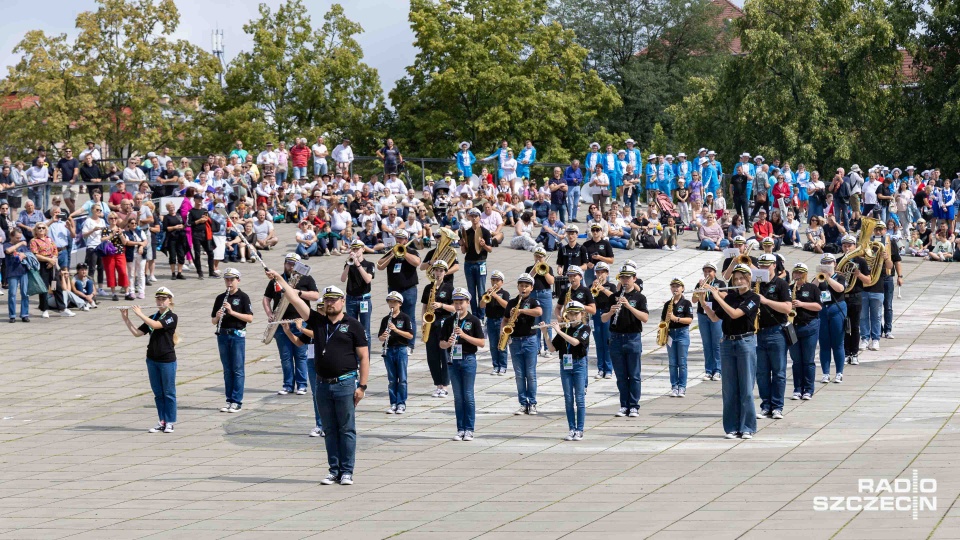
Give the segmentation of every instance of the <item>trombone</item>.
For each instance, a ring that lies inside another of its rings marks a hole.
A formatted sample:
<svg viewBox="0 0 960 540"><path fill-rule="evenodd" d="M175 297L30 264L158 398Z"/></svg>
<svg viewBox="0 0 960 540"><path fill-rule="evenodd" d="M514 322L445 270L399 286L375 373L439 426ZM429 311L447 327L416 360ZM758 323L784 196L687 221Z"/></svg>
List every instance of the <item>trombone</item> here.
<svg viewBox="0 0 960 540"><path fill-rule="evenodd" d="M400 259L405 257L407 250L406 244L398 244L393 247L392 251L394 258Z"/></svg>
<svg viewBox="0 0 960 540"><path fill-rule="evenodd" d="M533 266L533 270L535 274L542 276L547 275L550 269L549 264L545 261L539 261Z"/></svg>

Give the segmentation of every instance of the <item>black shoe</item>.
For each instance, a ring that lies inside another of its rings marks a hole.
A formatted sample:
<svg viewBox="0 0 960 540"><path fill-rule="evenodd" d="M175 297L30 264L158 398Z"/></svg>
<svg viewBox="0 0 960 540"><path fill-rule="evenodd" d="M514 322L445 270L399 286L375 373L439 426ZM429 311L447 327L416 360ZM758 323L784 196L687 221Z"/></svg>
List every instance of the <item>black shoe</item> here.
<svg viewBox="0 0 960 540"><path fill-rule="evenodd" d="M169 279L174 280L178 279L176 273L172 273L171 278Z"/></svg>
<svg viewBox="0 0 960 540"><path fill-rule="evenodd" d="M16 322L16 318L10 318L9 321L10 323L14 323Z"/></svg>
<svg viewBox="0 0 960 540"><path fill-rule="evenodd" d="M30 318L28 317L22 317L22 322L27 323L31 322L30 321Z"/></svg>
<svg viewBox="0 0 960 540"><path fill-rule="evenodd" d="M184 276L181 271L179 274L178 272L176 279L181 280L186 280L185 276Z"/></svg>
<svg viewBox="0 0 960 540"><path fill-rule="evenodd" d="M128 294L124 296L125 300L131 301L135 299L134 295L132 294Z"/></svg>
<svg viewBox="0 0 960 540"><path fill-rule="evenodd" d="M119 301L119 298L117 294L113 294L112 297L112 301Z"/></svg>
<svg viewBox="0 0 960 540"><path fill-rule="evenodd" d="M201 272L199 275L198 273L198 279L200 280L204 280L204 276Z"/></svg>

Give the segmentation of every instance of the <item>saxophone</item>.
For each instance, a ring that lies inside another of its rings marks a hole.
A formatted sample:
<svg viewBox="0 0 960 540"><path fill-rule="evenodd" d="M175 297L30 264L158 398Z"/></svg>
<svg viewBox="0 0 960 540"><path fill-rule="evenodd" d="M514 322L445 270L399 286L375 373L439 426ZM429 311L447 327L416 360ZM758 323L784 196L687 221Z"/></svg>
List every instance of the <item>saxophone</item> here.
<svg viewBox="0 0 960 540"><path fill-rule="evenodd" d="M510 337L514 331L514 327L519 314L519 306L523 299L522 297L518 297L518 304L511 310L510 314L502 328L498 344L498 349L502 351L506 350L508 341L509 341Z"/></svg>
<svg viewBox="0 0 960 540"><path fill-rule="evenodd" d="M799 286L799 282L795 280L792 287L791 292L791 301L796 300L797 290ZM797 314L796 308L792 308L787 317L788 321L788 324L792 324Z"/></svg>
<svg viewBox="0 0 960 540"><path fill-rule="evenodd" d="M669 324L667 320L672 313L674 306L674 297L671 296L671 298L663 317L661 321L658 325L658 328L656 341L658 346L665 346L668 340Z"/></svg>
<svg viewBox="0 0 960 540"><path fill-rule="evenodd" d="M759 333L759 324L760 306L762 306L762 302L758 307L757 312L755 319L755 333ZM760 280L754 282L754 291L759 297L760 293Z"/></svg>
<svg viewBox="0 0 960 540"><path fill-rule="evenodd" d="M559 320L562 321L566 319L567 306L571 301L572 285L567 287L568 288L562 307L559 312L560 314Z"/></svg>
<svg viewBox="0 0 960 540"><path fill-rule="evenodd" d="M289 305L289 301L284 293L272 314L271 320L275 322L268 322L262 340L262 344L269 344L273 340L278 322L281 318ZM288 283L291 288L295 288L300 279L301 275L295 273L290 279Z"/></svg>
<svg viewBox="0 0 960 540"><path fill-rule="evenodd" d="M436 279L433 283L431 290L422 318L423 324L422 328L423 342L427 343L429 339L430 331L432 323L436 321L436 315L433 306L435 299L436 293L443 280L437 281Z"/></svg>

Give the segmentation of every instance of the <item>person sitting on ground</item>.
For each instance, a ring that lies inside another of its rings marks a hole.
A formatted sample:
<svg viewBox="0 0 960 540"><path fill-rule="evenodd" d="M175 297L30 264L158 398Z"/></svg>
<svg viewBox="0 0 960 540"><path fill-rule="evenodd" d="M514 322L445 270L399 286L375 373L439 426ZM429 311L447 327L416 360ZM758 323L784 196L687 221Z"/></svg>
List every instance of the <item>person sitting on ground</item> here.
<svg viewBox="0 0 960 540"><path fill-rule="evenodd" d="M823 248L825 244L823 230L821 226L821 222L819 216L813 216L810 220L810 225L806 233L808 240L804 246L804 251L812 251L816 253L824 253Z"/></svg>
<svg viewBox="0 0 960 540"><path fill-rule="evenodd" d="M372 220L364 221L364 227L357 237L365 244L364 253L382 253L384 249L384 245L382 241L381 233L375 231L374 227L374 223Z"/></svg>
<svg viewBox="0 0 960 540"><path fill-rule="evenodd" d="M252 223L253 228L256 233L256 240L255 247L259 250L268 250L277 245L279 241L274 230L272 219L268 219L267 213L264 209L260 209Z"/></svg>
<svg viewBox="0 0 960 540"><path fill-rule="evenodd" d="M670 216L667 219L667 223L663 228L662 232L661 245L663 250L677 251L677 229L674 217Z"/></svg>
<svg viewBox="0 0 960 540"><path fill-rule="evenodd" d="M948 262L953 261L953 256L954 246L947 236L946 232L942 230L938 230L936 234L936 240L932 249L928 252L927 260L933 261Z"/></svg>

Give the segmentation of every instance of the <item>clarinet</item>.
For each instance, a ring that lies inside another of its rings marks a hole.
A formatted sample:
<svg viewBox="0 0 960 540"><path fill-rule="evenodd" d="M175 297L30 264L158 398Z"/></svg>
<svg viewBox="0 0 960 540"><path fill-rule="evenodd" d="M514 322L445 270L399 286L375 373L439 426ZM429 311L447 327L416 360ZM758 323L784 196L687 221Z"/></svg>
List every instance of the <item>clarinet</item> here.
<svg viewBox="0 0 960 540"><path fill-rule="evenodd" d="M386 337L383 342L382 347L381 355L384 359L386 357L387 349L388 344L391 332L389 325L391 322L390 317L392 313L388 315L388 323L387 328L385 333Z"/></svg>
<svg viewBox="0 0 960 540"><path fill-rule="evenodd" d="M622 305L620 305L620 301L624 296L627 288L623 287L620 294L617 299L616 305L620 306L617 311L614 315L612 321L612 325L616 325L619 316L622 310Z"/></svg>
<svg viewBox="0 0 960 540"><path fill-rule="evenodd" d="M225 316L225 311L228 300L229 294L229 287L226 291L223 304L219 312L219 318L217 322L216 330L215 334L220 335L221 325Z"/></svg>

